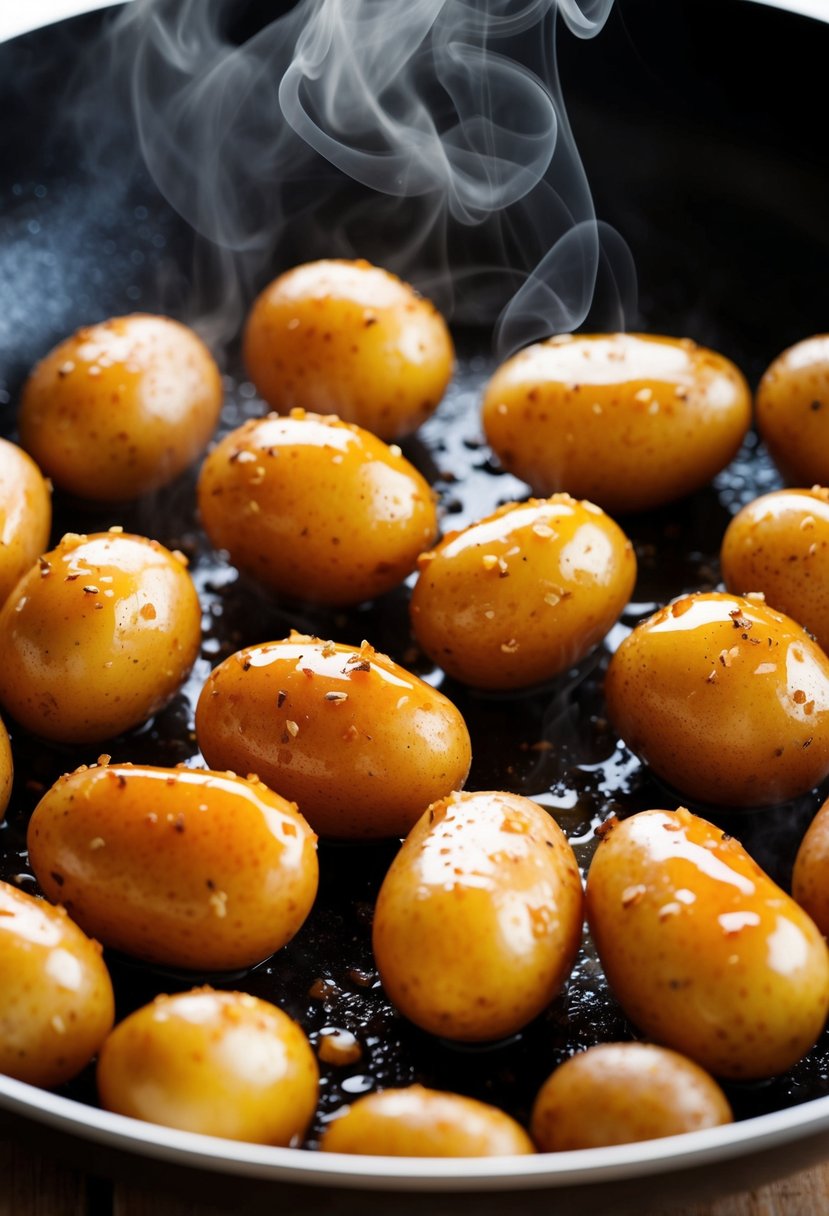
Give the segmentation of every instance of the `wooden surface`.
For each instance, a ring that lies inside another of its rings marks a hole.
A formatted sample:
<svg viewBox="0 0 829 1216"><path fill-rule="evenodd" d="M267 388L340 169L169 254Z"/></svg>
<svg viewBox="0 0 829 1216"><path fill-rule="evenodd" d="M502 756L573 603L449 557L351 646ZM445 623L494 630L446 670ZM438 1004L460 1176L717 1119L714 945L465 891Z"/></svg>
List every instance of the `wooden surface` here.
<svg viewBox="0 0 829 1216"><path fill-rule="evenodd" d="M0 1216L219 1216L228 1212L228 1207L205 1206L157 1189L144 1191L139 1187L86 1176L12 1140L0 1137ZM829 1164L821 1168L798 1174L773 1185L712 1203L673 1208L670 1213L660 1208L660 1216L818 1216L829 1211ZM516 1209L514 1201L505 1198L504 1216L512 1216ZM567 1216L563 1212L550 1216ZM387 1216L383 1212L372 1216Z"/></svg>

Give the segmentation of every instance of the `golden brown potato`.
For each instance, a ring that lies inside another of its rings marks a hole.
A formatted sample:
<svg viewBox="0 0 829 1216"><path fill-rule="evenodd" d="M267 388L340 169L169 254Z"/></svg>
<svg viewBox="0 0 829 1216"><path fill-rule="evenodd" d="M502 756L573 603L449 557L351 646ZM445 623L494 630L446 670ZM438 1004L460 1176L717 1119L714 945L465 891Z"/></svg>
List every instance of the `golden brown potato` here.
<svg viewBox="0 0 829 1216"><path fill-rule="evenodd" d="M627 1042L600 1044L575 1054L552 1073L537 1095L532 1113L531 1132L540 1151L562 1151L638 1142L730 1123L733 1117L728 1101L714 1079L695 1063L676 1052L650 1044Z"/></svg>
<svg viewBox="0 0 829 1216"><path fill-rule="evenodd" d="M796 857L792 879L792 896L813 919L824 936L829 935L829 799L822 805L803 838Z"/></svg>
<svg viewBox="0 0 829 1216"><path fill-rule="evenodd" d="M294 806L261 784L228 774L119 764L87 767L61 777L35 808L28 830L29 859L46 897L70 908L77 923L107 945L156 964L202 971L227 970L251 966L285 945L301 927L314 901L317 888L316 838Z"/></svg>
<svg viewBox="0 0 829 1216"><path fill-rule="evenodd" d="M532 1142L517 1122L490 1104L414 1085L403 1089L390 1089L362 1097L328 1125L320 1145L321 1151L388 1156L425 1157L474 1157L528 1154L534 1151Z"/></svg>
<svg viewBox="0 0 829 1216"><path fill-rule="evenodd" d="M770 606L792 617L811 632L824 650L829 649L829 564L826 559L829 548L829 490L815 486L811 490L797 489L776 491L759 497L742 509L729 524L722 541L721 564L724 583L734 593L761 592Z"/></svg>
<svg viewBox="0 0 829 1216"><path fill-rule="evenodd" d="M68 917L64 909L54 907L0 881L0 1072L41 1087L55 1087L77 1075L96 1053L111 1028L114 1016L114 1001L111 980L102 959L100 946L88 938Z"/></svg>
<svg viewBox="0 0 829 1216"><path fill-rule="evenodd" d="M609 718L628 746L662 778L688 797L725 806L768 805L802 795L829 774L829 660L798 623L766 606L761 599L718 593L700 593L681 597L638 625L617 650L608 667L605 688Z"/></svg>
<svg viewBox="0 0 829 1216"><path fill-rule="evenodd" d="M762 438L779 469L790 483L804 485L829 483L829 333L808 338L787 349L773 361L760 381L756 395L756 422Z"/></svg>
<svg viewBox="0 0 829 1216"><path fill-rule="evenodd" d="M751 396L741 372L726 358L691 341L637 334L559 336L521 351L498 369L485 390L482 418L488 441L505 468L527 482L536 494L547 495L560 489L595 502L612 513L651 509L701 488L735 456L751 422Z"/></svg>
<svg viewBox="0 0 829 1216"><path fill-rule="evenodd" d="M615 823L599 844L587 878L587 908L590 927L608 982L627 1016L650 1038L683 1053L717 1076L741 1079L768 1077L789 1069L811 1048L823 1029L829 1007L829 955L823 937L808 915L757 866L737 840L683 808L675 812L652 809Z"/></svg>
<svg viewBox="0 0 829 1216"><path fill-rule="evenodd" d="M413 431L437 408L452 375L454 352L447 326L433 305L393 275L364 261L324 260L298 266L275 279L254 302L244 334L244 358L253 383L269 405L282 414L295 407L337 414L389 441Z"/></svg>
<svg viewBox="0 0 829 1216"><path fill-rule="evenodd" d="M420 647L449 674L474 687L490 689L522 688L557 675L584 657L608 632L627 603L636 579L636 561L631 544L618 526L601 509L563 494L548 500L509 504L462 531L451 533L419 560L420 574L411 599L412 627Z"/></svg>
<svg viewBox="0 0 829 1216"><path fill-rule="evenodd" d="M571 971L582 932L582 886L577 863L566 837L550 814L526 798L503 792L456 793L434 804L415 825L388 871L378 896L373 925L374 955L386 994L405 1016L430 1033L462 1041L492 1041L520 1030L550 1003Z"/></svg>
<svg viewBox="0 0 829 1216"><path fill-rule="evenodd" d="M0 700L10 715L35 734L59 742L93 742L110 738L144 722L172 698L191 668L199 650L201 613L198 598L183 557L146 538L114 531L86 535L68 534L21 581L0 612Z"/></svg>
<svg viewBox="0 0 829 1216"><path fill-rule="evenodd" d="M205 988L158 998L119 1023L101 1050L97 1073L100 1098L104 1108L148 1122L235 1140L286 1146L301 1141L313 1114L317 1100L318 1072L315 1057L301 1028L276 1006L247 994Z"/></svg>
<svg viewBox="0 0 829 1216"><path fill-rule="evenodd" d="M320 835L357 839L405 835L430 803L464 784L472 760L469 735L461 714L446 697L365 643L359 649L294 633L291 638L241 650L217 667L206 682L197 706L196 727L199 746L211 766L255 773L274 789L298 803L303 815Z"/></svg>
<svg viewBox="0 0 829 1216"><path fill-rule="evenodd" d="M0 438L0 605L8 597L18 581L48 546L51 523L51 488L34 462L21 448Z"/></svg>
<svg viewBox="0 0 829 1216"><path fill-rule="evenodd" d="M227 549L233 564L275 591L294 598L342 606L373 598L397 586L414 568L418 554L432 542L438 529L434 496L427 482L396 448L390 447L366 431L336 419L294 410L289 416L252 420L226 437L209 455L200 474L198 493L202 522L214 547Z"/></svg>
<svg viewBox="0 0 829 1216"><path fill-rule="evenodd" d="M14 775L13 756L8 732L4 724L0 720L0 821L2 821L11 796Z"/></svg>
<svg viewBox="0 0 829 1216"><path fill-rule="evenodd" d="M216 428L223 397L220 373L207 348L190 329L166 317L137 314L115 318L81 329L50 352L33 370L23 390L19 420L21 442L57 486L81 498L108 501L132 500L169 482L197 459Z"/></svg>

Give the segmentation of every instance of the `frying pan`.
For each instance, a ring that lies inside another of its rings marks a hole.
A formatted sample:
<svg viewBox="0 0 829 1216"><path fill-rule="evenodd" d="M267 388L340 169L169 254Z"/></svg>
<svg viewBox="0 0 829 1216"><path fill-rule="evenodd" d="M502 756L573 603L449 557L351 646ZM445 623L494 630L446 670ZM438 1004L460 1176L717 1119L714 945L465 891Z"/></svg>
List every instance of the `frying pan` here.
<svg viewBox="0 0 829 1216"><path fill-rule="evenodd" d="M745 0L618 0L606 29L594 42L562 41L559 64L569 112L600 216L623 234L636 262L641 292L630 326L690 336L731 356L753 380L784 345L826 328L825 285L829 278L829 177L824 152L829 107L821 73L829 50L829 23ZM96 1109L88 1073L55 1095L0 1077L0 1105L17 1130L59 1144L96 1170L139 1169L143 1179L166 1166L215 1199L225 1188L239 1209L259 1197L310 1213L364 1212L369 1192L398 1211L504 1212L519 1190L524 1211L621 1211L760 1184L829 1154L829 1039L825 1035L803 1063L772 1083L730 1087L737 1124L666 1141L511 1161L416 1161L340 1157L217 1141L126 1120ZM15 399L27 370L55 341L86 322L143 308L194 319L193 268L199 242L158 192L136 155L129 116L113 95L110 118L121 138L108 142L104 174L94 125L81 133L64 123L64 84L82 48L113 16L96 12L24 35L0 48L0 93L4 150L0 171L0 401L6 433L13 434ZM510 1042L468 1051L421 1034L394 1013L379 987L368 944L371 903L395 847L325 846L321 854L323 881L316 912L292 945L246 975L209 977L274 999L301 1020L313 1039L326 1024L354 1029L365 1052L356 1066L327 1072L311 1144L334 1109L368 1089L416 1080L495 1101L525 1119L535 1091L554 1065L579 1046L631 1034L586 949L566 993L538 1021ZM468 719L476 753L469 788L508 786L551 808L587 862L595 825L609 814L665 804L672 796L643 771L603 724L601 689L607 646L553 685L508 699L443 685ZM168 764L199 761L190 733L194 698L210 665L243 642L282 636L291 625L351 642L365 636L397 658L408 648L405 590L340 618L275 602L243 580L204 544L193 509L193 478L187 476L151 500L126 508L91 507L56 499L56 533L122 524L189 551L205 609L205 645L193 678L177 700L149 726L107 746L114 758ZM641 561L636 597L608 646L653 605L688 589L715 584L717 551L724 524L739 504L779 483L763 451L751 436L737 459L712 487L662 513L625 520ZM480 439L476 401L492 362L489 333L458 329L459 373L438 415L406 449L440 491L446 526L474 518L526 489L496 469ZM61 772L93 757L68 748L48 748L15 729L17 780L9 816L0 830L0 876L34 890L23 847L26 820L39 792ZM715 816L785 885L799 838L826 790L770 812ZM120 1017L161 990L185 989L195 977L154 971L112 955ZM228 395L224 426L261 411L231 340L222 348ZM260 283L304 248L301 222L258 270ZM376 232L361 253L382 263L387 254ZM256 5L245 5L245 22L257 21Z"/></svg>

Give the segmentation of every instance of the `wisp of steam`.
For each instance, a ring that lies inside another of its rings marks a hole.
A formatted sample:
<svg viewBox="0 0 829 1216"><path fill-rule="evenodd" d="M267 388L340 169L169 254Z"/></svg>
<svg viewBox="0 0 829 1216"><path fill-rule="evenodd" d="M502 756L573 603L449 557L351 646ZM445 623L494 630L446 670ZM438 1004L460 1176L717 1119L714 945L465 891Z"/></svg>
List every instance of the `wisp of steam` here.
<svg viewBox="0 0 829 1216"><path fill-rule="evenodd" d="M233 0L136 0L125 8L107 36L115 78L128 82L141 150L151 175L165 197L203 239L196 274L202 328L216 341L234 333L255 290L278 269L309 256L366 256L416 284L458 323L494 325L497 351L504 356L532 340L577 328L588 314L600 271L615 287L613 325L624 326L634 279L629 255L620 237L596 220L590 192L567 119L557 70L556 42L564 27L581 39L600 32L613 0L302 0L294 6Z"/></svg>

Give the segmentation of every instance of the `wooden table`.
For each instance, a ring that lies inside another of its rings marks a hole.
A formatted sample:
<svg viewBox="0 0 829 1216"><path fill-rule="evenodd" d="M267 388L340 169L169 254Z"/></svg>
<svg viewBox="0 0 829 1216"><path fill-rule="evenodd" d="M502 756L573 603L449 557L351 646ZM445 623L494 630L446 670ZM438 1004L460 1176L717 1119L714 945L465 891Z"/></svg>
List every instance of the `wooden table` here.
<svg viewBox="0 0 829 1216"><path fill-rule="evenodd" d="M0 1216L216 1216L234 1209L227 1206L207 1206L154 1187L145 1189L140 1185L119 1183L103 1178L90 1177L12 1139L0 1135ZM678 1207L667 1213L661 1208L659 1216L821 1216L829 1211L829 1169L828 1165L795 1175L773 1185L708 1204ZM301 1212L286 1212L274 1205L273 1216L301 1216ZM506 1200L505 1216L512 1216L516 1205ZM566 1216L565 1212L551 1211L551 1216ZM372 1216L387 1216L378 1211Z"/></svg>

